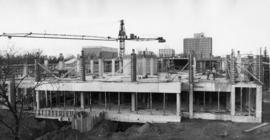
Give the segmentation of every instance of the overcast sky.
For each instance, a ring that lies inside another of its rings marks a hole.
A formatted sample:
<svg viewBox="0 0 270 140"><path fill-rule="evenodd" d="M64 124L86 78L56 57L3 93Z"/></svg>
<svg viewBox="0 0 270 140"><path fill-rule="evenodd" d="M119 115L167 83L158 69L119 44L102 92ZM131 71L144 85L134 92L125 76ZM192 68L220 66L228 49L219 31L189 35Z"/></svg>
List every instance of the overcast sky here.
<svg viewBox="0 0 270 140"><path fill-rule="evenodd" d="M132 48L139 50L147 49L156 51L160 48L174 48L178 54L183 52L183 38L188 37L192 37L195 32L204 32L205 35L213 38L213 55L224 55L230 52L231 49L239 50L245 53L258 53L259 47L270 46L270 0L0 0L0 32L29 32L79 34L106 36L116 37L119 29L119 20L124 18L126 25L126 29L127 33L135 33L142 37L152 37L163 36L167 41L164 45L156 42L128 42L126 45L126 50L129 54ZM13 46L20 50L30 50L39 48L49 55L58 55L59 53L70 54L76 54L80 52L82 46L100 45L118 48L118 42L75 41L69 40L61 40L14 38L10 40L1 37L0 42L0 47L5 48L8 46Z"/></svg>

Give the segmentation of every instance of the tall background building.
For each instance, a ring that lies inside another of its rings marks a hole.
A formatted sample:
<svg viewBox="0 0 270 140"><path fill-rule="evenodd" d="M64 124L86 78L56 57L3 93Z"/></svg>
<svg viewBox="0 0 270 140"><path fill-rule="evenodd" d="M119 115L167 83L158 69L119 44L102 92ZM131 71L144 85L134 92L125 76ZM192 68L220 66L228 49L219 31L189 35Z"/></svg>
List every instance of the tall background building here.
<svg viewBox="0 0 270 140"><path fill-rule="evenodd" d="M184 41L184 55L187 56L190 52L194 52L195 56L198 60L203 59L207 59L211 58L212 52L212 38L210 37L206 37L205 38L204 33L195 33L193 38L185 38Z"/></svg>

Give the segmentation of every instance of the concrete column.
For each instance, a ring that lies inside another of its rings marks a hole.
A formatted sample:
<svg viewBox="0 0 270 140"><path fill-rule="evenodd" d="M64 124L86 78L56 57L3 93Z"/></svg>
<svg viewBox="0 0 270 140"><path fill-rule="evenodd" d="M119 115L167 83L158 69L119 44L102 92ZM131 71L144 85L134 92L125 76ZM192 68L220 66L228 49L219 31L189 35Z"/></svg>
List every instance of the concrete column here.
<svg viewBox="0 0 270 140"><path fill-rule="evenodd" d="M196 62L196 58L194 56L193 58L193 68L192 66L193 70L193 75L194 75L197 73L196 66L197 68L196 64L197 66Z"/></svg>
<svg viewBox="0 0 270 140"><path fill-rule="evenodd" d="M163 59L160 59L161 64L160 62L161 67L160 68L160 72L164 72L164 64Z"/></svg>
<svg viewBox="0 0 270 140"><path fill-rule="evenodd" d="M149 98L150 102L150 112L152 115L152 93L150 93L150 100Z"/></svg>
<svg viewBox="0 0 270 140"><path fill-rule="evenodd" d="M90 91L89 97L90 95L89 99L90 111L92 111L92 93Z"/></svg>
<svg viewBox="0 0 270 140"><path fill-rule="evenodd" d="M60 105L60 101L59 92L56 91L55 93L56 97L55 96L56 102L56 104L54 105L59 106Z"/></svg>
<svg viewBox="0 0 270 140"><path fill-rule="evenodd" d="M111 69L112 75L115 75L115 59L112 59L112 66L111 64L112 71Z"/></svg>
<svg viewBox="0 0 270 140"><path fill-rule="evenodd" d="M212 92L207 93L210 95L209 98L209 104L212 105L213 101L213 96L212 98L213 94Z"/></svg>
<svg viewBox="0 0 270 140"><path fill-rule="evenodd" d="M65 94L66 94L64 90L63 93L63 97L64 105L64 109L66 106L66 98Z"/></svg>
<svg viewBox="0 0 270 140"><path fill-rule="evenodd" d="M146 59L144 56L142 59L142 67L143 71L142 69L142 74L144 77L147 73Z"/></svg>
<svg viewBox="0 0 270 140"><path fill-rule="evenodd" d="M40 71L38 63L38 61L39 60L35 59L35 82L39 82L41 80L40 77Z"/></svg>
<svg viewBox="0 0 270 140"><path fill-rule="evenodd" d="M205 109L206 106L206 94L204 90L203 95L203 105Z"/></svg>
<svg viewBox="0 0 270 140"><path fill-rule="evenodd" d="M15 107L16 98L16 94L15 89L16 91L15 86L15 77L13 76L9 84L8 93L8 99L12 107Z"/></svg>
<svg viewBox="0 0 270 140"><path fill-rule="evenodd" d="M135 104L136 100L135 97L136 99L135 94L137 93L131 93L131 111L136 111L136 106L135 108L136 105Z"/></svg>
<svg viewBox="0 0 270 140"><path fill-rule="evenodd" d="M25 97L27 94L27 88L23 88L24 89L24 93L23 93Z"/></svg>
<svg viewBox="0 0 270 140"><path fill-rule="evenodd" d="M49 92L45 91L45 100L46 108L48 105L48 93Z"/></svg>
<svg viewBox="0 0 270 140"><path fill-rule="evenodd" d="M138 93L135 93L135 108L137 114L138 112Z"/></svg>
<svg viewBox="0 0 270 140"><path fill-rule="evenodd" d="M191 87L189 94L189 117L192 118L193 118L193 84L190 84L190 89Z"/></svg>
<svg viewBox="0 0 270 140"><path fill-rule="evenodd" d="M133 48L131 55L131 71L130 69L131 77L131 81L133 82L137 81L137 56L134 49Z"/></svg>
<svg viewBox="0 0 270 140"><path fill-rule="evenodd" d="M122 93L118 92L118 113L120 113L120 98L121 94Z"/></svg>
<svg viewBox="0 0 270 140"><path fill-rule="evenodd" d="M147 107L145 108L149 109L150 107L150 93L148 93L147 96Z"/></svg>
<svg viewBox="0 0 270 140"><path fill-rule="evenodd" d="M94 60L91 59L90 62L90 69L92 75L94 72Z"/></svg>
<svg viewBox="0 0 270 140"><path fill-rule="evenodd" d="M245 94L245 106L249 106L249 94ZM245 92L243 93L249 93L249 88L245 89Z"/></svg>
<svg viewBox="0 0 270 140"><path fill-rule="evenodd" d="M248 107L249 117L251 114L251 88L248 88Z"/></svg>
<svg viewBox="0 0 270 140"><path fill-rule="evenodd" d="M262 86L258 86L256 89L256 118L259 118L261 123L262 115Z"/></svg>
<svg viewBox="0 0 270 140"><path fill-rule="evenodd" d="M36 91L36 102L37 106L36 104L36 109L39 110L40 108L40 92L38 91Z"/></svg>
<svg viewBox="0 0 270 140"><path fill-rule="evenodd" d="M240 111L242 114L243 102L243 90L241 86L240 88Z"/></svg>
<svg viewBox="0 0 270 140"><path fill-rule="evenodd" d="M141 96L142 103L145 104L147 102L146 98L146 94L142 93Z"/></svg>
<svg viewBox="0 0 270 140"><path fill-rule="evenodd" d="M85 108L84 97L84 93L82 91L80 94L80 100L81 108L84 109Z"/></svg>
<svg viewBox="0 0 270 140"><path fill-rule="evenodd" d="M256 104L255 105L256 99L256 88L252 88L250 89L251 91L251 101L250 99L251 103L251 107L252 109L255 108Z"/></svg>
<svg viewBox="0 0 270 140"><path fill-rule="evenodd" d="M52 91L50 91L50 108L52 108Z"/></svg>
<svg viewBox="0 0 270 140"><path fill-rule="evenodd" d="M59 56L58 69L60 70L64 70L65 65L64 61L64 57L62 53L61 52Z"/></svg>
<svg viewBox="0 0 270 140"><path fill-rule="evenodd" d="M47 69L49 65L48 59L44 59L44 65Z"/></svg>
<svg viewBox="0 0 270 140"><path fill-rule="evenodd" d="M166 115L166 95L167 94L163 93L163 115Z"/></svg>
<svg viewBox="0 0 270 140"><path fill-rule="evenodd" d="M230 109L230 97L229 93L226 93L226 108L229 109Z"/></svg>
<svg viewBox="0 0 270 140"><path fill-rule="evenodd" d="M100 59L98 59L99 71L99 77L103 77L103 61L100 57Z"/></svg>
<svg viewBox="0 0 270 140"><path fill-rule="evenodd" d="M176 115L179 116L180 116L181 112L181 94L180 93L176 93Z"/></svg>
<svg viewBox="0 0 270 140"><path fill-rule="evenodd" d="M154 62L154 58L150 58L150 75L154 75L154 66L155 68Z"/></svg>
<svg viewBox="0 0 270 140"><path fill-rule="evenodd" d="M199 61L200 68L200 72L203 73L205 72L205 70L203 66L203 61L201 61L200 63Z"/></svg>
<svg viewBox="0 0 270 140"><path fill-rule="evenodd" d="M122 73L123 71L123 63L120 59L119 61L119 72Z"/></svg>
<svg viewBox="0 0 270 140"><path fill-rule="evenodd" d="M218 111L220 111L220 88L218 91Z"/></svg>
<svg viewBox="0 0 270 140"><path fill-rule="evenodd" d="M76 105L76 92L73 93L74 97L73 102L74 108Z"/></svg>
<svg viewBox="0 0 270 140"><path fill-rule="evenodd" d="M79 75L80 71L81 63L80 58L77 58L76 69L76 71Z"/></svg>
<svg viewBox="0 0 270 140"><path fill-rule="evenodd" d="M99 104L102 104L102 95L100 91L98 94L98 100Z"/></svg>
<svg viewBox="0 0 270 140"><path fill-rule="evenodd" d="M125 101L125 96L127 95L123 94L120 96L120 101L123 105Z"/></svg>
<svg viewBox="0 0 270 140"><path fill-rule="evenodd" d="M26 76L28 73L28 66L29 65L25 64L23 66L23 76Z"/></svg>
<svg viewBox="0 0 270 140"><path fill-rule="evenodd" d="M107 93L105 91L104 95L104 99L105 109L107 109Z"/></svg>
<svg viewBox="0 0 270 140"><path fill-rule="evenodd" d="M80 58L80 65L81 63L80 68L80 76L82 81L86 81L85 70L85 62L84 57L84 53L82 50L82 54Z"/></svg>
<svg viewBox="0 0 270 140"><path fill-rule="evenodd" d="M231 94L231 115L235 115L235 86L232 85Z"/></svg>

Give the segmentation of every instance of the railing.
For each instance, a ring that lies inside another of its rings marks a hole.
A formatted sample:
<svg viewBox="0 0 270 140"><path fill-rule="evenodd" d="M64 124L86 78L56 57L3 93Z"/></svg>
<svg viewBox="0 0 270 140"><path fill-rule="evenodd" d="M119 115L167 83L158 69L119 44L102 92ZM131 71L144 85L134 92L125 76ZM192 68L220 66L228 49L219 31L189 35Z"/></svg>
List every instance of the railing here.
<svg viewBox="0 0 270 140"><path fill-rule="evenodd" d="M36 117L43 118L54 118L62 120L71 121L74 116L75 115L79 113L79 112L83 112L88 114L91 115L98 114L103 111L93 111L81 109L76 110L72 109L38 109L40 110L35 110L34 112Z"/></svg>
<svg viewBox="0 0 270 140"><path fill-rule="evenodd" d="M83 111L81 110L62 110L46 109L39 109L41 110L36 110L35 113L36 116L39 117L54 117L59 118L57 117L65 118L63 117L69 118L73 117L76 113Z"/></svg>

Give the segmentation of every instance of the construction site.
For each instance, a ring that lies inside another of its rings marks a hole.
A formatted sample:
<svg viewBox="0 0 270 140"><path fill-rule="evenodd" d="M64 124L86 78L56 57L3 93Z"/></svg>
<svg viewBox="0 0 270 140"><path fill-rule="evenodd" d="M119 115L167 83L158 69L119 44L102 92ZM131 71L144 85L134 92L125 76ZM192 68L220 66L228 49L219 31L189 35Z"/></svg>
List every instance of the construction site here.
<svg viewBox="0 0 270 140"><path fill-rule="evenodd" d="M15 79L9 81L9 99L12 104L16 97L13 87L14 83L18 83L19 79L24 79L19 87L19 92L26 96L30 94L32 99L31 105L35 118L42 120L57 120L61 122L67 122L71 124L72 128L84 132L92 130L94 126L103 120L107 120L115 122L134 123L180 123L186 118L190 119L215 120L243 123L263 123L262 116L263 91L267 91L269 87L269 57L267 61L262 54L253 54L243 55L238 51L233 50L226 57L214 56L212 53L212 37L205 37L203 33L194 34L194 38L186 38L183 42L184 46L183 55L176 55L173 49L159 49L159 56L150 50L138 51L134 48L131 54L125 54L125 41L157 41L160 43L166 42L163 37L151 38L141 38L133 34L126 35L124 21L121 19L118 37L119 38L55 34L23 33L19 34L13 33L4 33L0 36L11 39L16 37L31 38L68 39L83 40L106 41L119 41L119 49L102 46L83 46L79 56L66 60L61 52L56 63L50 63L46 58L42 61L35 59L35 64L21 64L11 65L16 68L17 72ZM29 92L30 88L34 88L34 92Z"/></svg>
<svg viewBox="0 0 270 140"><path fill-rule="evenodd" d="M269 140L270 136L270 5L270 0L255 1L251 0L133 0L25 0L0 0L0 140L147 140L151 139L166 140Z"/></svg>
<svg viewBox="0 0 270 140"><path fill-rule="evenodd" d="M35 64L24 64L18 67L19 75L26 76L28 80L22 85L22 89L27 95L27 88L31 87L35 83L39 83L35 90L34 109L37 118L52 119L57 119L61 121L73 121L76 128L82 127L77 125L87 125L82 128L87 130L91 129L92 124L88 125L89 118L81 119L76 118L77 113L84 112L91 118L99 117L102 113L105 119L123 122L139 122L143 123L148 122L162 123L169 122L181 122L182 116L193 119L227 120L235 122L262 122L262 93L264 82L264 68L262 54L254 55L242 56L238 50L237 55L232 49L231 53L224 58L212 56L212 38L206 38L203 33L195 34L193 38L184 39L184 57L177 56L171 51L161 50L159 56L148 50L136 52L134 48L131 54L125 54L125 41L131 40L140 41L157 41L161 43L166 41L162 37L154 38L141 38L133 34L127 37L123 20L121 20L118 38L94 38L90 36L84 36L48 34L29 33L25 34L19 34L5 33L1 35L10 38L17 37L40 38L51 38L93 40L115 40L119 41L120 47L118 54L118 49L100 46L87 46L83 47L80 55L68 61L64 61L64 57L61 53L56 64L49 64L46 58L43 63L36 59ZM210 42L209 46L200 46L199 41L203 42L205 40ZM33 73L34 77L32 79L28 71ZM53 71L58 69L58 74Z"/></svg>

